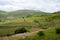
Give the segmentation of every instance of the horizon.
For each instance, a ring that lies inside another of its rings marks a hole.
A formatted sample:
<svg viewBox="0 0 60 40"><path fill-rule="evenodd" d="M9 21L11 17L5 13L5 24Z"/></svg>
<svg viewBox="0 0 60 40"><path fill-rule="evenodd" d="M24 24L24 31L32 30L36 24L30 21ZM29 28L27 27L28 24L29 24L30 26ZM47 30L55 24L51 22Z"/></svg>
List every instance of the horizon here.
<svg viewBox="0 0 60 40"><path fill-rule="evenodd" d="M10 11L23 10L27 9L28 10L39 10L45 12L55 12L60 11L60 0L0 0L0 10L6 11Z"/></svg>
<svg viewBox="0 0 60 40"><path fill-rule="evenodd" d="M58 12L60 11L48 12L47 12L39 10L34 10L26 9L23 9L19 10L10 10L12 11L0 10L1 11L10 12L21 11L27 11L25 10L30 11L38 11L46 13L53 13Z"/></svg>

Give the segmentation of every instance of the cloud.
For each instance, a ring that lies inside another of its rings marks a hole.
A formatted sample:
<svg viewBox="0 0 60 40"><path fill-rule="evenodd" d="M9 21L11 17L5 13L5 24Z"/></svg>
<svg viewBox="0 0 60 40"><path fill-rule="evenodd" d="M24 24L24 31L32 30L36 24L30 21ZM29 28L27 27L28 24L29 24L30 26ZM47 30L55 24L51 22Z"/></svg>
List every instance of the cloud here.
<svg viewBox="0 0 60 40"><path fill-rule="evenodd" d="M15 10L28 9L32 9L39 10L43 11L48 12L60 11L60 0L0 0L0 10L12 11Z"/></svg>

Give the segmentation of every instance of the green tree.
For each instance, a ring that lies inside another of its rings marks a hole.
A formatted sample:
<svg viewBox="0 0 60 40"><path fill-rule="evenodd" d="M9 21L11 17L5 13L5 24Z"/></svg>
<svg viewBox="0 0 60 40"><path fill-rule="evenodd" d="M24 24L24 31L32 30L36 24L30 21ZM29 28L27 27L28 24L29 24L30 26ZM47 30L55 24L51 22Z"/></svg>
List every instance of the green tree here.
<svg viewBox="0 0 60 40"><path fill-rule="evenodd" d="M28 31L24 28L20 28L20 29L15 30L15 34L24 33Z"/></svg>

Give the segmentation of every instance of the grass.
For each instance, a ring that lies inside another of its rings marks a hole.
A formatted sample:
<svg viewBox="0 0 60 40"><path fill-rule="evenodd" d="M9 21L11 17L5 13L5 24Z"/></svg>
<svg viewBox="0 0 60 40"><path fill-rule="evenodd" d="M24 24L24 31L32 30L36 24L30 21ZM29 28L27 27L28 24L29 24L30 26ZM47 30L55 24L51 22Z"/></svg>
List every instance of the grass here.
<svg viewBox="0 0 60 40"><path fill-rule="evenodd" d="M9 37L7 39L10 39L10 40L60 40L60 34L56 34L56 28L58 28L58 27L52 27L53 28L45 29L45 30L42 30L44 32L45 35L43 36L39 36L38 33L35 33L36 34L30 35L30 36L27 36L23 39L21 37ZM4 38L3 39L4 39ZM6 39L6 38L5 39Z"/></svg>
<svg viewBox="0 0 60 40"><path fill-rule="evenodd" d="M0 22L0 35L5 35L5 34L14 33L15 30L19 28L24 27L29 30L30 28L32 28L32 27L42 27L43 28L47 27L48 29L49 27L53 27L53 26L59 26L60 23L59 23L60 21L57 21L60 20L59 18L58 19L55 19L55 18L59 17L60 14L50 14L49 16L48 15L42 15L42 16L41 15L39 16L39 15L35 15L27 18L22 19L24 18L16 19L17 20L5 21L5 22ZM38 23L34 22L35 20L38 21ZM48 19L50 20L48 21ZM57 15L59 15L57 16ZM54 18L54 17L56 17ZM24 20L25 19L25 21ZM54 18L54 19L53 18ZM56 24L57 23L57 24ZM1 27L2 26L2 27Z"/></svg>
<svg viewBox="0 0 60 40"><path fill-rule="evenodd" d="M53 28L55 27L48 29L47 30L43 30L43 31L45 35L43 36L39 36L36 34L32 36L26 37L25 40L60 40L60 35L58 35L56 34L56 30L54 30L58 27Z"/></svg>
<svg viewBox="0 0 60 40"><path fill-rule="evenodd" d="M41 17L33 16L32 17L26 18L22 19L24 18L22 18L14 20L2 22L0 22L0 35L6 35L11 33L14 34L14 31L19 28L24 27L28 30L31 28L36 27L38 27L38 24L33 21L36 19L39 21L39 18ZM25 19L25 21L23 20Z"/></svg>
<svg viewBox="0 0 60 40"><path fill-rule="evenodd" d="M15 30L20 28L23 27L27 29L28 31L32 28L36 27L44 29L42 28L52 28L44 31L42 31L46 34L44 35L46 36L40 37L36 34L35 34L30 37L26 37L26 39L24 40L59 40L60 36L58 35L56 35L55 31L55 27L56 27L60 26L60 14L54 14L56 13L52 14L43 14L42 16L42 14L30 16L30 17L19 18L12 20L8 20L0 22L0 38L2 36L6 36L8 34L14 34L14 32ZM17 38L15 39L19 40L21 40L23 39ZM34 22L35 20L39 22Z"/></svg>

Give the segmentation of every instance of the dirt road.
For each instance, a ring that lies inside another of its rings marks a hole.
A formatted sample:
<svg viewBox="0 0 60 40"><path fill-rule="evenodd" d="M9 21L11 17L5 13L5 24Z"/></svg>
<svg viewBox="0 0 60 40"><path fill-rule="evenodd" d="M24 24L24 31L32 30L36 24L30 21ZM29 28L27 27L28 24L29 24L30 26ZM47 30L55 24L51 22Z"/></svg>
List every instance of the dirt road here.
<svg viewBox="0 0 60 40"><path fill-rule="evenodd" d="M25 38L25 36L30 36L42 30L43 29L38 28L35 28L31 29L31 31L26 33L22 33L14 35L8 37L4 37L0 38L0 40L16 40L16 38L20 37L21 38Z"/></svg>

